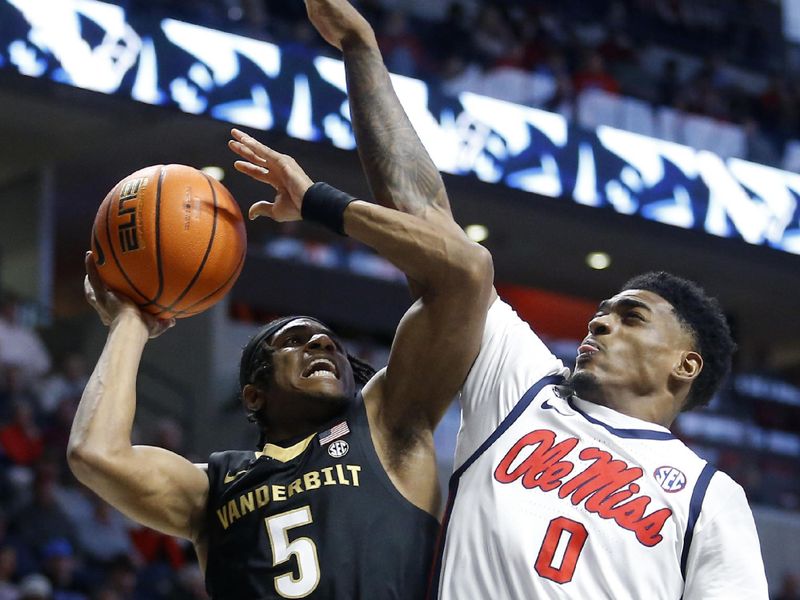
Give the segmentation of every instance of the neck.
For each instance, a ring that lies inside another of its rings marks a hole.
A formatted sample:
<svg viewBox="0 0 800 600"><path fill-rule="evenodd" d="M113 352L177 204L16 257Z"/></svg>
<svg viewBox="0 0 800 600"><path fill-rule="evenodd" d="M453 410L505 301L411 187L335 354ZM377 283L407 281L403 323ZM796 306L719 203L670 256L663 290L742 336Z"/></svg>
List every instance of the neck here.
<svg viewBox="0 0 800 600"><path fill-rule="evenodd" d="M282 447L289 447L308 438L311 435L315 434L319 430L315 429L307 432L289 436L268 434L262 437L261 444L262 449L266 444L270 444Z"/></svg>
<svg viewBox="0 0 800 600"><path fill-rule="evenodd" d="M345 404L334 411L326 411L313 419L301 418L292 422L287 419L280 419L284 422L279 425L272 424L268 426L265 432L262 436L262 440L268 443L281 446L289 446L313 434L323 431L343 418L349 406Z"/></svg>
<svg viewBox="0 0 800 600"><path fill-rule="evenodd" d="M641 394L628 389L615 389L611 390L597 386L584 386L579 384L582 382L573 382L571 389L573 393L582 399L611 409L625 415L668 428L670 427L680 411L680 404L675 397L667 393L655 393Z"/></svg>
<svg viewBox="0 0 800 600"><path fill-rule="evenodd" d="M624 415L632 417L667 428L670 428L677 414L672 411L665 410L662 402L655 400L651 397L645 398L640 398L633 399L624 399L614 398L614 400L605 402L587 398L584 399L611 409Z"/></svg>

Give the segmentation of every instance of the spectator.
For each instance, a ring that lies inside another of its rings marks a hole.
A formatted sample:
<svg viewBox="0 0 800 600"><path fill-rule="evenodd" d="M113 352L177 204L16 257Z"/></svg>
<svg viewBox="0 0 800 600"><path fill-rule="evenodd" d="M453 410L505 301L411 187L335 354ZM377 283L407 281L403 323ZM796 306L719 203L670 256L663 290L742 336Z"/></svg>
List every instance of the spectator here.
<svg viewBox="0 0 800 600"><path fill-rule="evenodd" d="M114 593L120 600L149 600L153 595L142 596L137 594L137 572L136 567L132 560L126 555L118 555L109 565L104 588L110 592Z"/></svg>
<svg viewBox="0 0 800 600"><path fill-rule="evenodd" d="M681 84L678 73L678 63L673 57L664 61L657 83L656 104L661 106L672 107L676 105Z"/></svg>
<svg viewBox="0 0 800 600"><path fill-rule="evenodd" d="M34 481L32 501L21 509L13 520L14 530L19 536L22 542L33 548L43 548L46 543L54 538L63 538L72 543L75 539L75 531L66 513L58 503L56 494L57 488L57 471L49 465L43 465L37 470Z"/></svg>
<svg viewBox="0 0 800 600"><path fill-rule="evenodd" d="M491 4L484 4L481 8L472 32L472 41L478 62L484 69L493 66L504 57L513 52L518 45L518 41L514 31L505 14L498 6Z"/></svg>
<svg viewBox="0 0 800 600"><path fill-rule="evenodd" d="M89 518L76 527L78 548L90 561L104 565L110 565L120 555L129 556L135 551L129 533L132 524L121 514L100 498L96 496L91 497L92 512Z"/></svg>
<svg viewBox="0 0 800 600"><path fill-rule="evenodd" d="M426 42L432 58L439 66L439 72L442 74L444 65L453 57L461 57L466 63L474 59L472 45L472 30L469 24L464 7L460 2L451 2L448 7L445 19L439 23L435 23L430 29L430 35Z"/></svg>
<svg viewBox="0 0 800 600"><path fill-rule="evenodd" d="M72 545L64 538L53 538L45 544L42 550L42 560L45 573L53 586L53 600L88 600L84 590L84 586L76 575L77 565Z"/></svg>
<svg viewBox="0 0 800 600"><path fill-rule="evenodd" d="M52 589L52 585L45 575L37 574L32 574L25 577L21 582L19 586L19 600L53 600Z"/></svg>
<svg viewBox="0 0 800 600"><path fill-rule="evenodd" d="M0 548L4 549L8 548L13 551L14 559L13 557L15 576L21 576L32 572L38 566L34 557L28 546L24 544L16 534L8 532L8 519L5 512L0 509Z"/></svg>
<svg viewBox="0 0 800 600"><path fill-rule="evenodd" d="M620 90L619 84L616 80L606 69L605 61L600 53L596 51L590 51L587 56L582 69L576 73L573 79L576 94L579 94L585 90L592 89L599 89L610 93L619 94Z"/></svg>
<svg viewBox="0 0 800 600"><path fill-rule="evenodd" d="M44 415L48 415L57 409L64 399L78 401L88 380L89 371L85 356L78 352L69 352L62 359L58 370L49 375L42 383L38 390L39 406Z"/></svg>
<svg viewBox="0 0 800 600"><path fill-rule="evenodd" d="M16 551L14 547L7 545L0 545L0 600L17 600L20 592L14 582L17 569L17 560Z"/></svg>
<svg viewBox="0 0 800 600"><path fill-rule="evenodd" d="M21 322L21 303L16 295L6 292L0 299L0 372L15 368L23 386L27 387L37 378L41 377L47 373L52 365L49 353L41 340L34 330Z"/></svg>
<svg viewBox="0 0 800 600"><path fill-rule="evenodd" d="M390 12L378 31L377 39L388 68L390 72L412 77L418 77L425 76L430 70L429 62L424 48L419 38L412 31L408 15L398 10Z"/></svg>
<svg viewBox="0 0 800 600"><path fill-rule="evenodd" d="M28 467L32 465L41 457L44 450L44 445L41 431L35 422L33 409L30 403L22 400L14 402L11 422L0 428L0 451L5 454L12 463L18 466Z"/></svg>
<svg viewBox="0 0 800 600"><path fill-rule="evenodd" d="M58 457L59 462L64 466L66 465L66 450L72 423L77 407L78 399L65 397L59 403L56 408L50 415L46 425L43 431L43 439L46 447L50 453Z"/></svg>

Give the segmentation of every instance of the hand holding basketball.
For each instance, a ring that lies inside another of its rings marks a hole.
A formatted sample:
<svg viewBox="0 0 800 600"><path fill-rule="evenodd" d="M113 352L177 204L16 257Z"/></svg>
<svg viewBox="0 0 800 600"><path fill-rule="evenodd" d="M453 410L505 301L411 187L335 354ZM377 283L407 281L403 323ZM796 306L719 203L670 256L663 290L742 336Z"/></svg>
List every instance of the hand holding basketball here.
<svg viewBox="0 0 800 600"><path fill-rule="evenodd" d="M142 320L148 331L150 339L157 337L176 324L175 318L165 319L158 319L149 314L141 312L133 302L123 296L119 296L107 288L100 277L92 252L87 252L85 258L86 275L84 283L85 296L90 305L95 309L104 325L110 326L117 317L125 311L135 312Z"/></svg>
<svg viewBox="0 0 800 600"><path fill-rule="evenodd" d="M304 194L314 183L291 156L279 153L237 129L233 129L231 133L234 139L229 141L229 148L244 159L233 163L236 169L256 180L272 186L277 192L273 202L263 201L254 203L249 209L249 218L254 219L260 216L266 216L278 222L294 221L301 220L301 210Z"/></svg>

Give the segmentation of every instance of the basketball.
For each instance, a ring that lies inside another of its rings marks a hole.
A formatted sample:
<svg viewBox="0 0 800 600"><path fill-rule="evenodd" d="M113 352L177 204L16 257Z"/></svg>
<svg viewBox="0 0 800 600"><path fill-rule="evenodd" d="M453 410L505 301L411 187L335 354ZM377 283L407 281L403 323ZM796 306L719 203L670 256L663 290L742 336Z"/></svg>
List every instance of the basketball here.
<svg viewBox="0 0 800 600"><path fill-rule="evenodd" d="M188 317L204 311L223 298L236 281L243 266L246 249L246 232L241 210L229 191L215 179L196 169L185 165L171 164L149 166L133 173L116 184L101 203L94 222L91 246L101 279L110 289L130 299L143 310L160 318Z"/></svg>

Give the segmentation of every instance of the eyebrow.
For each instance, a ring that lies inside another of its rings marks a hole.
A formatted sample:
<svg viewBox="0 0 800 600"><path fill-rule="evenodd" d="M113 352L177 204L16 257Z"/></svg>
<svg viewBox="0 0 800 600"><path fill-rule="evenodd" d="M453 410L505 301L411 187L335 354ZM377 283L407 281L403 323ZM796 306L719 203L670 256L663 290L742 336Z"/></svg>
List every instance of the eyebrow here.
<svg viewBox="0 0 800 600"><path fill-rule="evenodd" d="M610 300L605 300L600 303L597 310L597 314L602 312L606 313L610 312L612 306L617 306L623 308L640 308L652 312L652 309L647 304L640 300L629 297L625 297L613 302Z"/></svg>
<svg viewBox="0 0 800 600"><path fill-rule="evenodd" d="M289 334L301 332L305 332L310 329L313 329L313 323L303 323L301 324L291 325L275 333L270 341L270 345L277 340ZM324 334L331 338L337 345L341 347L341 343L337 336L330 330L324 327L323 327L318 332Z"/></svg>

